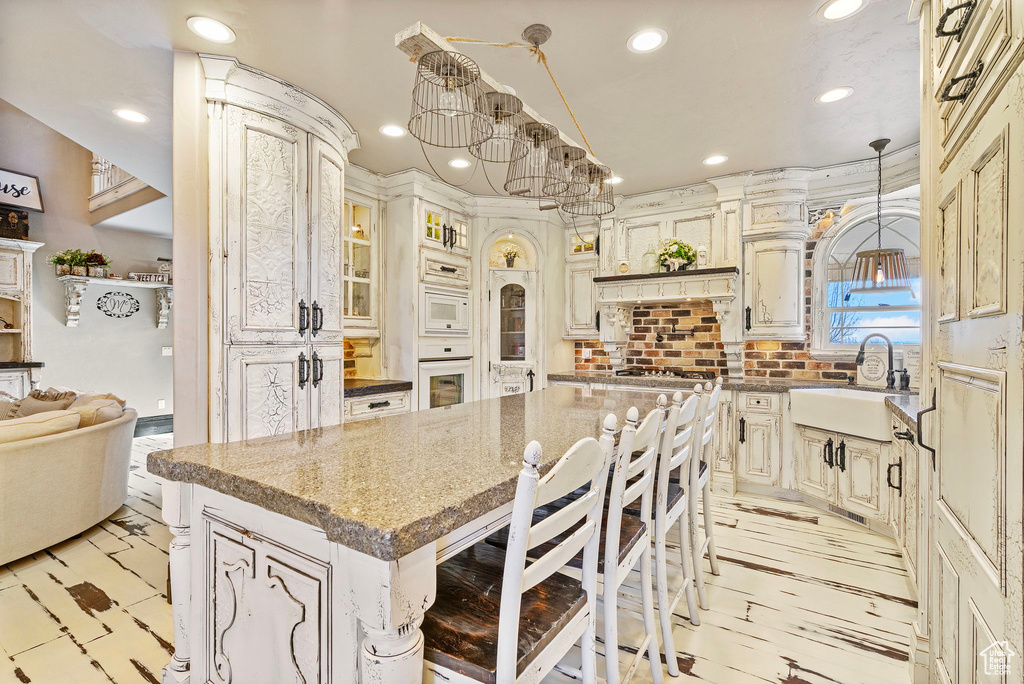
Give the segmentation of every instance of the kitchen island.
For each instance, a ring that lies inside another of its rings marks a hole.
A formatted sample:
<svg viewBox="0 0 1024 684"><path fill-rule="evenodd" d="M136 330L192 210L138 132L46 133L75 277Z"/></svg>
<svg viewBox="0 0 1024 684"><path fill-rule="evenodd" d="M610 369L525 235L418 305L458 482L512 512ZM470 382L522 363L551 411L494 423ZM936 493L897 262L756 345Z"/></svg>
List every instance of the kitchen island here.
<svg viewBox="0 0 1024 684"><path fill-rule="evenodd" d="M422 617L435 598L435 565L507 524L526 443L535 439L543 445L542 473L579 439L599 436L602 418L612 412L621 420L631 405L645 413L655 406L657 394L555 387L544 390L237 443L198 445L149 454L148 471L165 479L164 516L174 535L170 550L176 651L164 674L164 683L319 681L337 683L375 682L393 684L421 681L423 656Z"/></svg>

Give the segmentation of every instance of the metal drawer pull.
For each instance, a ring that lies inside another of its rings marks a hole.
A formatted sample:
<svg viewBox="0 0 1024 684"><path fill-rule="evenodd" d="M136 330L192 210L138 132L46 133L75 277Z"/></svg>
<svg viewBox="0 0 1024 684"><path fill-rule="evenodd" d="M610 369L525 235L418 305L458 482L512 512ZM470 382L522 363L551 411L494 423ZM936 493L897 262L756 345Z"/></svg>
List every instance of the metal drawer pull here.
<svg viewBox="0 0 1024 684"><path fill-rule="evenodd" d="M936 468L936 452L934 448L927 445L923 442L922 423L922 417L927 413L935 411L937 407L936 400L936 390L933 388L932 402L930 407L919 411L917 415L917 441L919 446L931 453L931 460L933 472Z"/></svg>
<svg viewBox="0 0 1024 684"><path fill-rule="evenodd" d="M298 385L300 389L304 389L309 379L309 362L304 353L301 351L298 360Z"/></svg>
<svg viewBox="0 0 1024 684"><path fill-rule="evenodd" d="M902 496L902 461L898 461L888 465L886 479L887 477L887 483L890 488L895 489ZM892 480L892 472L894 468L899 468L899 477L898 484L894 484Z"/></svg>
<svg viewBox="0 0 1024 684"><path fill-rule="evenodd" d="M746 421L742 416L739 420L739 440L740 444L745 443L746 439L745 433Z"/></svg>
<svg viewBox="0 0 1024 684"><path fill-rule="evenodd" d="M316 300L312 305L312 324L311 331L314 338L323 329L323 310Z"/></svg>
<svg viewBox="0 0 1024 684"><path fill-rule="evenodd" d="M454 274L458 271L455 267L445 266L440 266L439 269L441 272Z"/></svg>
<svg viewBox="0 0 1024 684"><path fill-rule="evenodd" d="M299 333L305 333L309 326L309 310L307 305L304 300L300 300L299 305Z"/></svg>
<svg viewBox="0 0 1024 684"><path fill-rule="evenodd" d="M914 434L909 430L903 431L896 431L893 433L894 437L900 440L908 441L912 444L914 444L915 440Z"/></svg>
<svg viewBox="0 0 1024 684"><path fill-rule="evenodd" d="M942 92L940 100L943 102L954 101L961 101L967 99L975 88L983 72L984 67L983 63L980 59L976 65L975 69L971 72L951 79ZM966 82L960 92L953 94L953 89L962 82Z"/></svg>
<svg viewBox="0 0 1024 684"><path fill-rule="evenodd" d="M312 357L312 385L315 389L318 387L323 378L323 360L319 357L318 353L314 351Z"/></svg>
<svg viewBox="0 0 1024 684"><path fill-rule="evenodd" d="M953 6L946 9L939 18L935 33L935 37L953 37L958 41L960 41L977 5L977 0L970 0ZM961 10L965 10L956 26L952 29L946 29L946 24L949 18Z"/></svg>
<svg viewBox="0 0 1024 684"><path fill-rule="evenodd" d="M823 452L823 459L825 464L832 468L834 467L834 443L831 437L827 439L824 445Z"/></svg>
<svg viewBox="0 0 1024 684"><path fill-rule="evenodd" d="M373 409L384 408L390 406L390 401L386 400L384 401L376 402L372 402L368 404L368 408L372 410Z"/></svg>
<svg viewBox="0 0 1024 684"><path fill-rule="evenodd" d="M846 445L844 440L841 440L839 444L838 451L838 460L837 464L841 471L841 472L845 472L846 468Z"/></svg>

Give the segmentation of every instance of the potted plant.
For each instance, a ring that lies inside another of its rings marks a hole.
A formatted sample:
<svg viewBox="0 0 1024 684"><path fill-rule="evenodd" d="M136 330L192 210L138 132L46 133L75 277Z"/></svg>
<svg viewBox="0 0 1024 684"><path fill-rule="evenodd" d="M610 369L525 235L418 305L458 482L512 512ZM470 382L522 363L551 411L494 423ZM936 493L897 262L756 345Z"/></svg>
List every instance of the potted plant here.
<svg viewBox="0 0 1024 684"><path fill-rule="evenodd" d="M76 250L68 249L51 255L48 259L48 263L54 265L57 277L68 275L79 275L83 276L87 275L87 267L85 263L85 254L80 250Z"/></svg>
<svg viewBox="0 0 1024 684"><path fill-rule="evenodd" d="M512 243L508 243L502 248L501 253L504 257L508 268L513 268L515 264L515 259L523 254L518 245Z"/></svg>
<svg viewBox="0 0 1024 684"><path fill-rule="evenodd" d="M659 241L658 259L659 263L668 271L682 271L695 262L697 256L696 251L692 246L676 238L668 238Z"/></svg>
<svg viewBox="0 0 1024 684"><path fill-rule="evenodd" d="M89 276L103 278L106 274L106 270L112 261L105 255L98 252L92 252L85 255L84 260Z"/></svg>

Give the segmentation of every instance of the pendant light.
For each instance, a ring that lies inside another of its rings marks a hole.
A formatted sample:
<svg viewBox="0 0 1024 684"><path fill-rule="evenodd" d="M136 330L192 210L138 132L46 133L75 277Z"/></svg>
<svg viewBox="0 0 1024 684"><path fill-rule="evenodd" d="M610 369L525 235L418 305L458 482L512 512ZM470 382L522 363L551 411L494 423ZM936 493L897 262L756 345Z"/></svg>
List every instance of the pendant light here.
<svg viewBox="0 0 1024 684"><path fill-rule="evenodd" d="M584 160L573 169L574 182L582 183L586 189L583 193L575 197L566 198L561 207L566 213L576 216L600 216L614 211L615 206L612 186L608 181L612 176L611 171L608 167Z"/></svg>
<svg viewBox="0 0 1024 684"><path fill-rule="evenodd" d="M553 150L561 145L557 128L549 124L534 122L529 122L521 127L523 141L516 143L512 161L509 165L504 189L513 197L545 198L559 196L569 188L569 176L552 175L553 169L551 163Z"/></svg>
<svg viewBox="0 0 1024 684"><path fill-rule="evenodd" d="M416 77L412 94L412 111L407 128L410 133L425 144L445 148L465 148L483 143L493 135L493 120L489 115L480 111L479 106L483 94L480 70L476 63L465 55L440 50L424 53L417 61Z"/></svg>
<svg viewBox="0 0 1024 684"><path fill-rule="evenodd" d="M558 145L551 150L549 165L550 176L558 181L553 181L553 186L557 183L559 188L563 182L566 188L562 193L553 196L557 201L561 205L584 194L587 190L588 186L583 177L573 173L575 168L586 156L586 152L581 148L570 145Z"/></svg>
<svg viewBox="0 0 1024 684"><path fill-rule="evenodd" d="M486 120L480 121L479 125L492 127L492 135L481 142L470 144L468 148L469 153L480 160L497 163L509 163L516 159L516 155L525 155L528 151L521 129L524 121L522 114L523 104L519 98L511 94L496 92L483 93L477 104L479 111L485 115ZM479 131L483 136L486 131Z"/></svg>
<svg viewBox="0 0 1024 684"><path fill-rule="evenodd" d="M899 292L910 292L909 273L905 252L898 248L882 248L881 242L882 222L881 206L882 202L882 153L890 139L880 139L870 143L871 148L877 152L878 161L877 225L877 249L857 252L852 283L849 293L856 294Z"/></svg>

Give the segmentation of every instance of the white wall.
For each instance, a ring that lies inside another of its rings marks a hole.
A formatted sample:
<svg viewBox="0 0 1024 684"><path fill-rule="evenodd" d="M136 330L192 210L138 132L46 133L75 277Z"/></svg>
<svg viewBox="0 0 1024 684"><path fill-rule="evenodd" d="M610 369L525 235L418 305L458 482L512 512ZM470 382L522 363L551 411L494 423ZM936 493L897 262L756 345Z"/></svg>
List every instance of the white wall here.
<svg viewBox="0 0 1024 684"><path fill-rule="evenodd" d="M0 99L0 167L38 176L45 214L30 214L30 240L46 243L34 255L33 316L33 360L45 363L41 376L43 387L53 385L113 392L122 397L143 416L167 414L172 412L172 358L161 356L161 347L172 346L172 328L157 330L155 297L152 290L120 288L116 285L90 287L83 299L79 328L67 328L64 323L64 289L45 260L50 254L67 248L95 249L112 258L114 272L125 274L130 270L153 271L158 257L171 257L171 240L132 232L92 227L89 223L88 199L91 189L91 152ZM96 307L97 298L105 291L120 289L129 292L140 301L141 310L127 320L106 317ZM166 400L166 408L157 408L158 400Z"/></svg>

